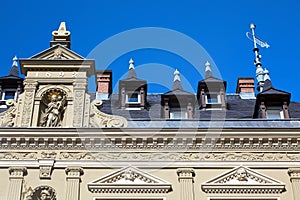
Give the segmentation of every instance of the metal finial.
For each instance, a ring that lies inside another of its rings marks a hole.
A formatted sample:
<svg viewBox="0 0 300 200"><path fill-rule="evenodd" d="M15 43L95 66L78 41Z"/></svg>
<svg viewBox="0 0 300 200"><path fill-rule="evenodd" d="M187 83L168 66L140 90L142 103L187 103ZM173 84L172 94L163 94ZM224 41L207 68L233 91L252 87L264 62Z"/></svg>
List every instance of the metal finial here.
<svg viewBox="0 0 300 200"><path fill-rule="evenodd" d="M132 58L129 60L129 69L135 69L134 64L134 62Z"/></svg>
<svg viewBox="0 0 300 200"><path fill-rule="evenodd" d="M174 72L174 82L177 81L181 81L180 78L180 72L176 69Z"/></svg>
<svg viewBox="0 0 300 200"><path fill-rule="evenodd" d="M205 67L205 72L210 71L211 71L211 67L210 69L211 64L207 61L205 64L206 68Z"/></svg>
<svg viewBox="0 0 300 200"><path fill-rule="evenodd" d="M13 62L12 66L18 66L18 62L17 64L18 59L16 55L15 57L14 55Z"/></svg>
<svg viewBox="0 0 300 200"><path fill-rule="evenodd" d="M267 79L271 79L270 78L266 72L265 74L262 68L262 64L260 60L261 60L262 56L259 53L259 49L257 45L261 46L259 47L264 47L268 48L271 46L266 42L265 42L257 37L255 34L255 31L256 25L252 23L250 25L251 33L249 32L246 33L247 38L253 42L254 48L253 50L255 54L254 64L256 67L256 76L258 83L258 85L257 90L261 92L263 88L264 82ZM264 77L266 74L266 79Z"/></svg>

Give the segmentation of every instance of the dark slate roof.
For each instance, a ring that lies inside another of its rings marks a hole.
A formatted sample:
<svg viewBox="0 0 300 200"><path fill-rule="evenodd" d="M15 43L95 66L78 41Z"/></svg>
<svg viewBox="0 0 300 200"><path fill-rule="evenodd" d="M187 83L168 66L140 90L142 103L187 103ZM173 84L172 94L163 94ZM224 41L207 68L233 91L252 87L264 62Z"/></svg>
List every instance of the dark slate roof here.
<svg viewBox="0 0 300 200"><path fill-rule="evenodd" d="M230 120L247 119L252 120L253 115L256 101L255 99L243 99L237 94L226 94L227 110L200 110L198 105L195 106L194 116L194 120L224 120L222 119ZM101 111L108 114L119 115L124 117L130 120L146 120L161 119L161 94L147 94L147 102L148 104L147 109L141 110L128 110L120 109L120 105L118 99L118 94L112 94L110 100L103 100L104 105ZM300 103L291 102L289 107L291 118L300 118Z"/></svg>

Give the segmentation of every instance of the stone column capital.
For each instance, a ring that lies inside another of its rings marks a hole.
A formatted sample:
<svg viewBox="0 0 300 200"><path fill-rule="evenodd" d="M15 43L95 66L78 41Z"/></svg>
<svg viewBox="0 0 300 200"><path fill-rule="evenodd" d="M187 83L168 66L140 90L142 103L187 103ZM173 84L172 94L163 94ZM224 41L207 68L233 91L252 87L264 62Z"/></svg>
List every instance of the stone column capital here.
<svg viewBox="0 0 300 200"><path fill-rule="evenodd" d="M25 167L10 167L9 170L10 178L23 178L23 175L24 177L27 173L27 168Z"/></svg>
<svg viewBox="0 0 300 200"><path fill-rule="evenodd" d="M289 168L288 171L288 173L291 179L300 179L300 168Z"/></svg>
<svg viewBox="0 0 300 200"><path fill-rule="evenodd" d="M180 168L177 170L177 174L179 179L184 179L182 178L187 179L187 178L189 179L193 179L193 178L195 175L195 173L193 169L191 168Z"/></svg>
<svg viewBox="0 0 300 200"><path fill-rule="evenodd" d="M83 176L83 169L80 167L67 167L65 170L67 177L68 178L77 178L79 179L82 174Z"/></svg>

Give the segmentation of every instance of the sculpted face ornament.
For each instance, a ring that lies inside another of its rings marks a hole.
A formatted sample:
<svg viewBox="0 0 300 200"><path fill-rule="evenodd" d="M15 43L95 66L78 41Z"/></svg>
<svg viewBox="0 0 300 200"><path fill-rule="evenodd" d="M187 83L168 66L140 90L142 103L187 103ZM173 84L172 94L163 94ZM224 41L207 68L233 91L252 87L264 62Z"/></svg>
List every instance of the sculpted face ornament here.
<svg viewBox="0 0 300 200"><path fill-rule="evenodd" d="M48 190L42 190L40 194L40 200L51 200L51 196Z"/></svg>
<svg viewBox="0 0 300 200"><path fill-rule="evenodd" d="M238 169L236 173L237 173L237 180L240 181L248 181L247 177L247 173L245 169L243 168L239 168L241 169Z"/></svg>

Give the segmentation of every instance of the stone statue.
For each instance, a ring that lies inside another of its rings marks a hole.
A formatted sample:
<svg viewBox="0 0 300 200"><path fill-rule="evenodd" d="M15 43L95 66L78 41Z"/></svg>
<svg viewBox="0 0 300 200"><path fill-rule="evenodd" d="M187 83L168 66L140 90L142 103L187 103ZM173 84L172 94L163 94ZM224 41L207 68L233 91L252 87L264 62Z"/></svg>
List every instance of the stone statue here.
<svg viewBox="0 0 300 200"><path fill-rule="evenodd" d="M42 126L49 127L57 127L61 126L62 119L64 111L66 107L65 106L66 102L65 97L57 96L56 94L52 94L51 96L51 100L48 104L43 117L42 116L41 124Z"/></svg>

